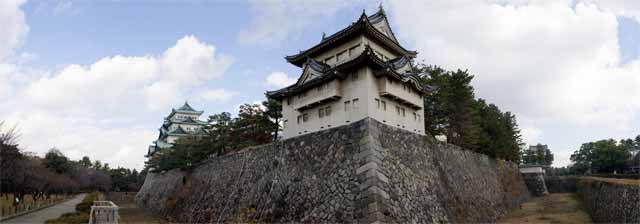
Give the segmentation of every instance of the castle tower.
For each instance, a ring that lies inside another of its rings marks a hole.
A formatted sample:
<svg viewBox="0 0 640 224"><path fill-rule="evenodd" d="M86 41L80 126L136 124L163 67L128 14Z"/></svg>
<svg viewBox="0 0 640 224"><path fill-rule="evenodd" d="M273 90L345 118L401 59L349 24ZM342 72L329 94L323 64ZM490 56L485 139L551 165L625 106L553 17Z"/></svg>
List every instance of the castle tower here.
<svg viewBox="0 0 640 224"><path fill-rule="evenodd" d="M198 119L202 115L203 111L194 110L185 100L185 104L177 109L173 108L170 114L164 118L164 121L162 125L159 129L159 138L149 146L147 157L149 157L159 150L172 147L172 145L178 138L190 135L202 135L206 133L204 129L207 123Z"/></svg>
<svg viewBox="0 0 640 224"><path fill-rule="evenodd" d="M379 11L368 17L364 11L356 22L330 36L323 35L320 43L297 54L285 57L288 62L301 68L302 73L295 84L276 91L268 91L266 96L281 101L283 109L283 138L289 138L348 124L369 117L391 126L397 127L419 134L424 134L423 96L429 92L430 88L421 84L412 67L412 59L416 57L417 52L408 50L400 45L391 29L384 10L380 7Z"/></svg>

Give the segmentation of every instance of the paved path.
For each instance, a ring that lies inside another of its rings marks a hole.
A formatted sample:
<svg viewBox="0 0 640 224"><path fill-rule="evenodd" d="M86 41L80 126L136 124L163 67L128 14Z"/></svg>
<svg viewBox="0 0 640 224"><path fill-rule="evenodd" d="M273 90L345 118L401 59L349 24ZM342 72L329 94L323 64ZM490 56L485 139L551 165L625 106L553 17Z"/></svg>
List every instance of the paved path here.
<svg viewBox="0 0 640 224"><path fill-rule="evenodd" d="M65 213L71 212L75 211L76 204L80 203L86 194L80 194L72 199L62 203L40 210L7 220L0 222L3 223L27 223L32 224L30 223L37 224L44 223L47 219L56 218Z"/></svg>

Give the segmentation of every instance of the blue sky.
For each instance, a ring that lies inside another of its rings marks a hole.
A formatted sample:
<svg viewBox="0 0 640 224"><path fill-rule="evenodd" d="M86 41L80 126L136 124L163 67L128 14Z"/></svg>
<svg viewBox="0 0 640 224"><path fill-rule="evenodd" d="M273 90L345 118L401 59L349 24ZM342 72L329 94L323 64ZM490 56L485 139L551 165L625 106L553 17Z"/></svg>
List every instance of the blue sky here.
<svg viewBox="0 0 640 224"><path fill-rule="evenodd" d="M298 77L300 70L282 58L318 43L323 32L331 34L355 21L363 10L374 12L380 1L199 1L148 0L132 1L10 0L0 4L0 28L7 31L0 35L0 118L20 127L24 149L42 154L54 145L73 158L88 155L116 166L142 168L146 146L157 136L156 129L170 109L188 99L194 107L210 114L226 111L235 112L239 104L264 100L263 93L290 83ZM419 59L451 69L469 69L475 76L476 95L515 113L528 144L544 143L557 153L556 165L568 165L568 156L584 142L612 137L617 139L640 135L640 101L640 76L640 4L635 1L519 1L494 0L488 1L383 1L394 30L404 47L420 51Z"/></svg>

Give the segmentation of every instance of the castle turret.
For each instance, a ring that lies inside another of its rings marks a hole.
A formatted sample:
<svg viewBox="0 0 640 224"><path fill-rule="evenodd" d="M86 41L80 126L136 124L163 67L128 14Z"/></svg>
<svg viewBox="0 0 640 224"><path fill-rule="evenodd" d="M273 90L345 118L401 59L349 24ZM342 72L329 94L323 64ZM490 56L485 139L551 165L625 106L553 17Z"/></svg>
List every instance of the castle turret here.
<svg viewBox="0 0 640 224"><path fill-rule="evenodd" d="M368 17L364 11L356 22L330 36L323 35L321 42L312 47L297 54L285 57L288 62L302 68L302 73L295 84L282 89L267 92L268 97L281 101L283 108L283 137L287 138L335 127L370 117L386 124L408 130L420 134L424 134L423 96L429 93L431 88L421 84L412 66L412 60L416 57L417 52L406 49L400 45L389 24L384 10L381 6L378 11Z"/></svg>
<svg viewBox="0 0 640 224"><path fill-rule="evenodd" d="M199 111L194 109L185 101L184 105L176 109L174 107L168 116L164 118L164 122L159 129L159 135L157 140L152 142L149 148L147 156L150 157L156 152L163 149L171 148L176 140L182 137L190 135L201 135L205 134L205 129L207 123L198 119L205 111Z"/></svg>

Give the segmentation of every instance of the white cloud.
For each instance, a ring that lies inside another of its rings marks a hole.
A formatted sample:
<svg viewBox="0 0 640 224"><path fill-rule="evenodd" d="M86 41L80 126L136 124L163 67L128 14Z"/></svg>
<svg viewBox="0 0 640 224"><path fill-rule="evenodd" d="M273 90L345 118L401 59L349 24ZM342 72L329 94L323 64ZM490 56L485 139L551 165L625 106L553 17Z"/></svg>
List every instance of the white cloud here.
<svg viewBox="0 0 640 224"><path fill-rule="evenodd" d="M282 72L272 72L272 73L268 75L265 82L268 87L273 88L279 89L293 84L297 81L297 79L293 77L289 77L286 73Z"/></svg>
<svg viewBox="0 0 640 224"><path fill-rule="evenodd" d="M634 0L592 0L588 2L599 5L598 6L602 9L613 13L619 15L627 17L631 17L635 18L640 23L640 1Z"/></svg>
<svg viewBox="0 0 640 224"><path fill-rule="evenodd" d="M207 102L224 102L229 100L236 94L235 92L231 92L224 89L214 89L212 90L207 90L199 94L198 94L202 99L203 100Z"/></svg>
<svg viewBox="0 0 640 224"><path fill-rule="evenodd" d="M256 44L269 44L280 43L290 38L295 39L300 37L300 33L307 27L315 23L320 23L325 18L334 15L338 10L354 3L354 1L324 0L309 0L290 2L292 1L270 0L250 0L249 2L252 15L251 23L248 29L241 31L238 35L238 39L241 43Z"/></svg>
<svg viewBox="0 0 640 224"><path fill-rule="evenodd" d="M0 30L2 30L0 33L0 63L2 63L6 58L12 54L14 49L18 47L22 44L29 29L28 25L26 24L24 12L19 7L26 1L22 0L4 0L0 2Z"/></svg>
<svg viewBox="0 0 640 224"><path fill-rule="evenodd" d="M42 153L54 146L59 148L70 156L85 155L100 159L113 165L141 168L148 144L156 137L155 125L168 109L191 97L200 98L191 90L201 89L206 81L221 78L233 61L231 57L215 53L215 46L200 41L192 36L185 36L159 56L113 56L103 58L89 65L68 65L57 71L25 75L17 74L29 69L16 64L0 64L0 98L4 98L0 107L0 116L12 124L18 124L23 131L22 144L27 150ZM204 92L204 97L211 101L228 99L231 93L218 90Z"/></svg>
<svg viewBox="0 0 640 224"><path fill-rule="evenodd" d="M158 57L148 56L117 56L104 58L88 66L78 65L68 65L60 71L49 77L43 77L31 83L25 90L25 98L32 107L51 109L64 109L69 112L86 113L90 110L98 110L102 113L138 113L143 110L155 111L167 108L174 104L182 101L186 89L197 86L201 86L205 81L221 77L233 61L227 56L214 56L214 46L198 41L195 37L186 36ZM140 107L146 104L146 108Z"/></svg>
<svg viewBox="0 0 640 224"><path fill-rule="evenodd" d="M523 128L523 135L528 141L545 139L545 130L535 124L545 123L578 128L592 128L600 133L632 133L640 110L640 93L640 58L618 68L619 52L616 16L638 12L637 1L625 2L633 8L609 6L610 1L599 1L595 4L567 1L495 1L495 3L483 1L413 1L391 2L392 22L396 22L396 34L413 44L420 53L419 58L425 59L427 63L439 65L449 69L469 69L475 76L473 84L476 90L476 95L530 120ZM559 161L563 165L569 162Z"/></svg>
<svg viewBox="0 0 640 224"><path fill-rule="evenodd" d="M533 127L523 127L521 130L521 132L522 138L525 143L531 144L535 144L535 142L537 142L541 134L541 130L539 128Z"/></svg>

